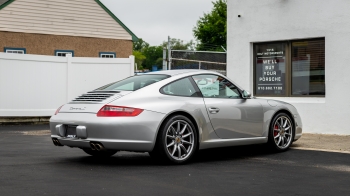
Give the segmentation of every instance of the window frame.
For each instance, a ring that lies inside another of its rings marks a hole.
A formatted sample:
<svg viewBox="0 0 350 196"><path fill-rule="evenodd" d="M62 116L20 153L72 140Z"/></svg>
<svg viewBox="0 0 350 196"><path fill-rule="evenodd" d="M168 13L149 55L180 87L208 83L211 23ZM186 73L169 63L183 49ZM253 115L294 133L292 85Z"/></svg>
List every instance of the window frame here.
<svg viewBox="0 0 350 196"><path fill-rule="evenodd" d="M325 95L293 95L292 92L292 43L294 42L313 41L320 40L324 40L325 42L325 37L320 37L318 38L311 38L299 39L280 41L263 42L259 42L253 43L253 95L257 97L300 97L298 98L307 97L314 97L323 98L327 96ZM284 43L285 45L285 61L286 66L285 81L285 92L287 92L283 95L260 95L256 94L256 60L257 56L256 51L256 45L263 44L275 44L278 43ZM326 80L325 82L325 87L326 85Z"/></svg>
<svg viewBox="0 0 350 196"><path fill-rule="evenodd" d="M103 58L102 55L113 55L113 58L117 58L116 53L117 52L99 52L99 58Z"/></svg>
<svg viewBox="0 0 350 196"><path fill-rule="evenodd" d="M65 54L70 53L71 53L73 58L74 56L74 50L55 50L54 55L56 56L61 57L63 56L59 56L56 54L61 53L67 53Z"/></svg>
<svg viewBox="0 0 350 196"><path fill-rule="evenodd" d="M160 93L164 95L171 96L181 97L192 98L203 98L203 96L200 90L195 82L192 77L193 76L187 76L180 78L170 82L162 86L159 90ZM192 85L196 91L197 96L186 96L171 94L166 94L163 89L167 86L180 80L188 78L190 81Z"/></svg>
<svg viewBox="0 0 350 196"><path fill-rule="evenodd" d="M239 99L245 99L247 98L243 98L243 90L237 85L229 79L226 77L211 73L204 73L202 74L198 74L190 76L192 79L196 87L197 87L203 98L207 98L222 99L236 100ZM198 86L192 77L196 76L200 76L198 75L211 75L224 78L225 79L231 83L236 87L238 91L240 96L239 98L217 97L205 97L200 90Z"/></svg>
<svg viewBox="0 0 350 196"><path fill-rule="evenodd" d="M23 54L26 54L26 48L16 48L8 47L4 47L4 53L7 53L8 50L9 51L23 51ZM8 53L9 54L19 54L17 53Z"/></svg>

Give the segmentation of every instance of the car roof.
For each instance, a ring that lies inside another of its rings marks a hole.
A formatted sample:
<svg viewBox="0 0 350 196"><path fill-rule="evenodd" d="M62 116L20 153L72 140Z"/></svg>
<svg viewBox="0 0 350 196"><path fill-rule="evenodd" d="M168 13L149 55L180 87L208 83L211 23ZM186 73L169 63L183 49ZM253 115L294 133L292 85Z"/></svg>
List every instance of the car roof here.
<svg viewBox="0 0 350 196"><path fill-rule="evenodd" d="M172 76L182 74L192 73L192 74L209 73L218 73L216 72L206 70L192 69L179 69L177 70L170 70L158 71L145 73L145 75L148 74L154 75L155 74L169 75Z"/></svg>

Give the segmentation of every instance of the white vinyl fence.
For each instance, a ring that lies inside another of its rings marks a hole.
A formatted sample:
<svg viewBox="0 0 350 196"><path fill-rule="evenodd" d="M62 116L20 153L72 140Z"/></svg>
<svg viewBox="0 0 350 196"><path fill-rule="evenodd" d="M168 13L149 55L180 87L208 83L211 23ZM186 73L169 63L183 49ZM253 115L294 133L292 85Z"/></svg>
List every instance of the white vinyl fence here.
<svg viewBox="0 0 350 196"><path fill-rule="evenodd" d="M93 90L106 84L126 78L134 74L134 55L127 58L99 58L63 57L36 55L28 55L0 53L0 117L39 116L49 116L53 115L57 108L81 94Z"/></svg>

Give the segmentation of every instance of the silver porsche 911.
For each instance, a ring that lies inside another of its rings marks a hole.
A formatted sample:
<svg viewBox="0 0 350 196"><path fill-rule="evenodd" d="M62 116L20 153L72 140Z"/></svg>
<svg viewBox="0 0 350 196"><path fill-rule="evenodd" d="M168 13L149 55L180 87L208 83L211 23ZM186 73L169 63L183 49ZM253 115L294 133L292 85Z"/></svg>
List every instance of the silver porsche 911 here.
<svg viewBox="0 0 350 196"><path fill-rule="evenodd" d="M100 157L111 156L120 150L129 151L149 152L151 156L179 164L189 161L197 150L219 147L267 143L273 149L277 151L286 151L293 142L302 136L302 124L301 119L295 107L287 103L273 100L253 98L248 92L239 87L228 78L218 73L204 70L172 70L170 71L162 71L133 76L117 82L106 85L82 95L59 108L50 120L51 137L55 146L66 146L80 148L89 155Z"/></svg>

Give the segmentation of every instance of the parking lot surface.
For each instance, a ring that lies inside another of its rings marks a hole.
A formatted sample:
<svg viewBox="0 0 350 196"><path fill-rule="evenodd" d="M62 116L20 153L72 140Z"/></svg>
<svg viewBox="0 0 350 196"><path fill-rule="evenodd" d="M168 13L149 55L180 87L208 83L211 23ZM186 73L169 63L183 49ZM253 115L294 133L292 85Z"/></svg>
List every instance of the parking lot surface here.
<svg viewBox="0 0 350 196"><path fill-rule="evenodd" d="M292 149L283 153L271 153L263 145L259 145L213 149L200 151L192 162L186 165L175 166L158 163L146 153L120 152L108 159L97 159L86 154L80 149L65 147L57 147L52 144L47 125L39 125L35 126L0 126L0 196L15 195L129 195L244 195L350 195L350 154L331 152Z"/></svg>

